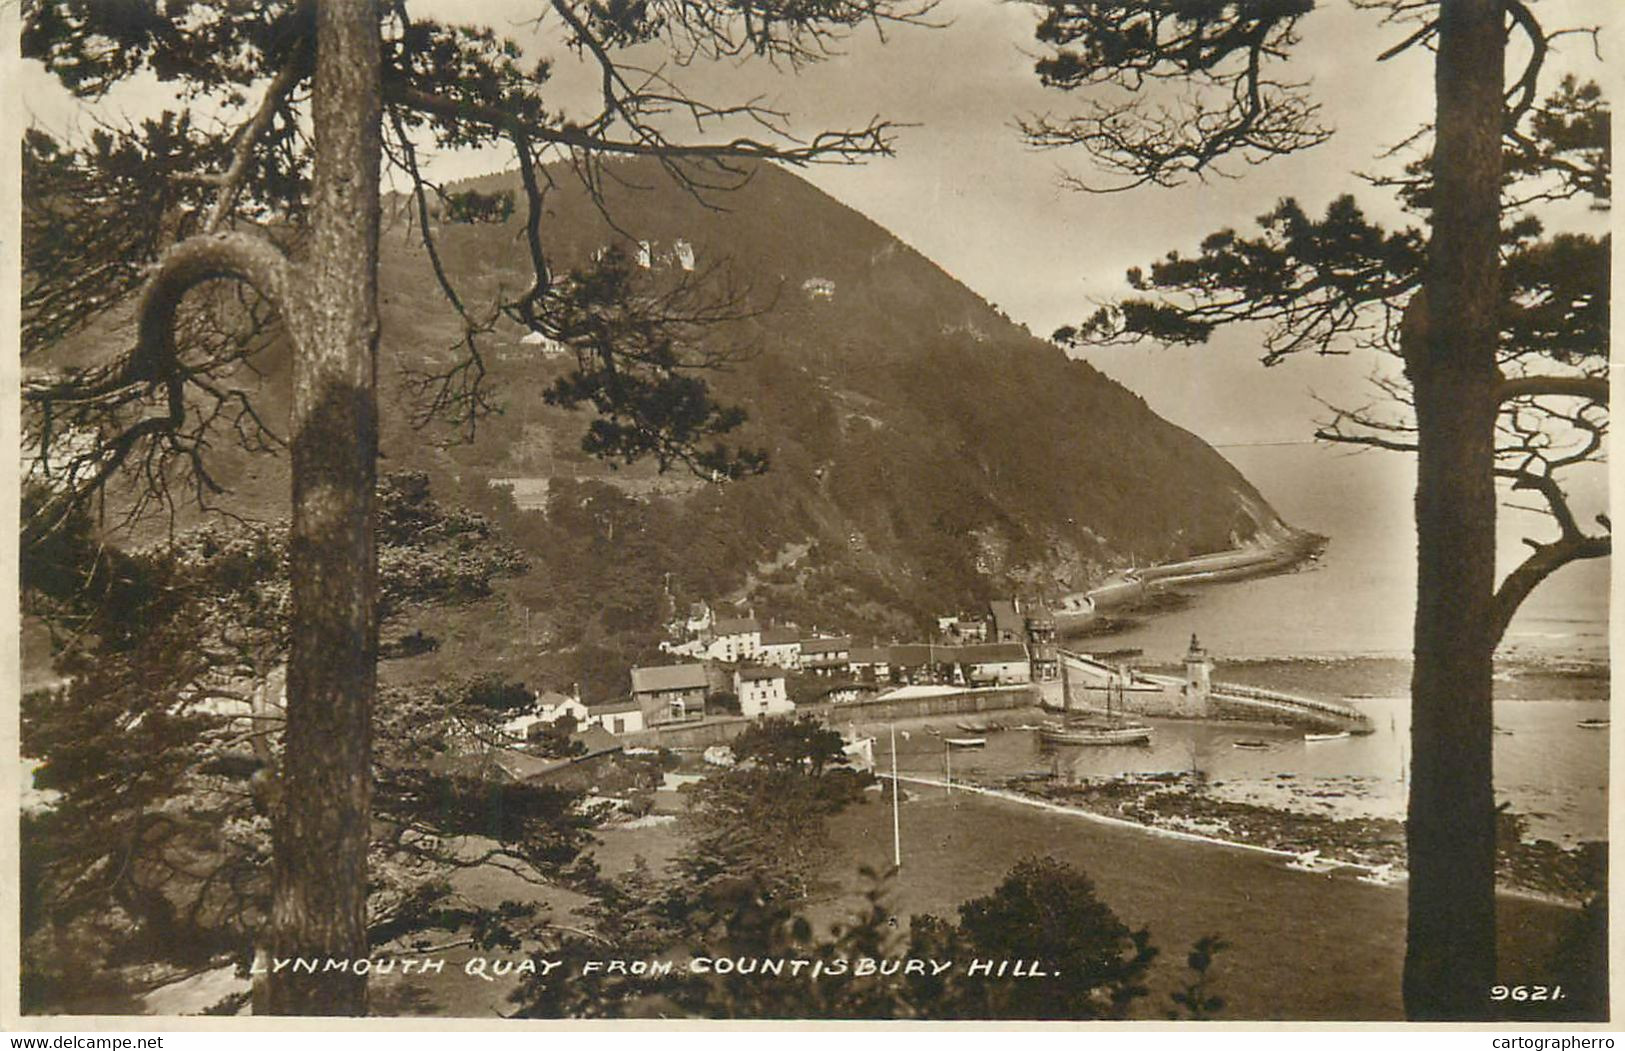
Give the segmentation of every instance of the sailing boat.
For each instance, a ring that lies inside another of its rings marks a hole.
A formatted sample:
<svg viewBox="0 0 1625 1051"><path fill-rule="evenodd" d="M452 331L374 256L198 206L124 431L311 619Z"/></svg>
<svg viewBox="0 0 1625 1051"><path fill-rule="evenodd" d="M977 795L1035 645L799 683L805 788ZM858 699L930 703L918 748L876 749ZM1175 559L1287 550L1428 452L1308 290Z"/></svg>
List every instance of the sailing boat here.
<svg viewBox="0 0 1625 1051"><path fill-rule="evenodd" d="M1068 716L1063 724L1046 723L1039 730L1040 740L1052 744L1099 746L1111 745L1150 744L1152 726L1131 720L1112 710L1112 689L1109 684L1106 690L1106 716ZM1062 666L1062 679L1065 710L1070 713L1068 683L1063 659ZM1122 683L1119 679L1117 686L1121 700Z"/></svg>

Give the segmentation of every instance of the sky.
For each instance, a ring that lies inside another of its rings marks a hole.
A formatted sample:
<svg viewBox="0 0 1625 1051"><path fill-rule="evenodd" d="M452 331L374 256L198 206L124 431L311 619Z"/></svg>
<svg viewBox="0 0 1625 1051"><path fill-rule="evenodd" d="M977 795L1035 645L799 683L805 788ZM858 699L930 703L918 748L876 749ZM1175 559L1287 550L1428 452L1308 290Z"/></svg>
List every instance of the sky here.
<svg viewBox="0 0 1625 1051"><path fill-rule="evenodd" d="M1078 194L1061 186L1061 173L1093 174L1081 151L1035 151L1024 145L1013 123L1024 114L1067 111L1075 99L1040 85L1033 71L1035 8L1022 2L942 0L928 18L937 25L856 30L828 61L788 72L754 59L666 68L697 96L719 101L757 100L787 113L796 134L863 125L876 116L909 125L897 130L895 155L854 166L822 166L801 170L817 186L880 223L1040 336L1087 315L1096 303L1126 292L1124 272L1175 249L1193 250L1203 235L1226 226L1244 231L1283 196L1295 196L1313 213L1338 194L1354 192L1369 214L1389 224L1406 222L1389 197L1352 174L1394 168L1381 154L1431 118L1432 55L1418 48L1379 64L1376 57L1409 32L1343 0L1325 0L1302 23L1289 74L1307 82L1334 137L1324 145L1254 167L1232 166L1233 177L1109 195ZM1306 441L1326 412L1316 397L1347 406L1371 400L1364 377L1383 363L1370 356L1294 359L1268 370L1258 365L1260 333L1237 327L1196 348L1098 348L1085 352L1089 362L1144 396L1157 412L1219 446ZM492 27L555 62L548 101L566 112L590 114L597 98L594 67L562 47L559 20L535 17L548 6L538 0L412 0L412 11ZM17 81L27 112L49 128L84 127L91 114L64 97L40 68L23 68ZM1605 0L1541 0L1536 9L1547 26L1608 23L1612 5ZM102 104L99 114L148 112L172 100L172 89L144 78ZM446 180L511 166L499 150L434 156L430 172ZM1618 84L1617 77L1596 60L1588 37L1561 40L1554 65ZM1549 217L1555 226L1599 226L1607 220L1577 208ZM1391 457L1397 477L1411 469L1402 457ZM1604 34L1604 53L1618 38L1617 24Z"/></svg>
<svg viewBox="0 0 1625 1051"><path fill-rule="evenodd" d="M1124 272L1174 249L1191 250L1207 232L1229 226L1245 231L1282 196L1295 196L1314 212L1339 193L1356 192L1369 214L1391 223L1404 222L1389 197L1365 186L1352 173L1383 168L1379 155L1429 119L1432 105L1431 56L1420 48L1379 64L1375 57L1409 32L1340 0L1329 0L1302 21L1289 75L1308 82L1333 139L1317 148L1254 167L1230 166L1235 177L1101 196L1063 189L1061 173L1093 174L1082 151L1036 151L1025 146L1013 123L1024 114L1067 111L1076 102L1065 93L1042 88L1033 72L1035 9L1024 2L941 0L924 25L856 30L831 59L792 72L750 59L666 69L702 98L737 101L757 99L788 114L796 134L863 125L876 116L908 125L896 134L896 155L855 166L820 166L802 170L813 183L877 221L1040 336L1087 315L1097 303L1125 292ZM1315 395L1343 405L1368 400L1365 378L1377 363L1366 357L1294 360L1267 371L1257 365L1259 333L1238 328L1197 349L1109 348L1087 351L1089 361L1145 396L1157 411L1217 444L1306 440L1325 413ZM597 99L593 67L561 46L559 20L535 17L547 6L535 0L413 0L412 11L492 27L555 61L548 99L562 110L587 114ZM47 127L83 126L88 117L36 67L21 71L25 110ZM173 98L169 87L145 78L101 105L100 114L148 112ZM511 159L497 150L433 157L431 173L450 179L510 166ZM1543 0L1538 9L1548 25L1603 23L1609 6L1599 0ZM1586 38L1563 41L1559 61L1592 76L1599 72ZM1579 212L1560 221L1597 222Z"/></svg>

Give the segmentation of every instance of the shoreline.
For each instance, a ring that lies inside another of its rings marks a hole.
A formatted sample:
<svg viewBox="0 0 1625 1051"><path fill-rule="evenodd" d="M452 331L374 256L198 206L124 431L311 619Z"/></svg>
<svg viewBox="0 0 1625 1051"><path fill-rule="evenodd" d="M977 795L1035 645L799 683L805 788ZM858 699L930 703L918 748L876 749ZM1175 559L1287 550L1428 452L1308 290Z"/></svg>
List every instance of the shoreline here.
<svg viewBox="0 0 1625 1051"><path fill-rule="evenodd" d="M919 775L897 774L897 782L973 794L1051 813L1061 814L1103 826L1132 831L1156 838L1247 852L1288 862L1286 867L1313 874L1358 871L1357 881L1377 886L1402 886L1406 881L1402 843L1397 858L1379 862L1347 856L1347 852L1322 855L1322 851L1337 851L1339 847L1319 835L1304 849L1289 849L1238 837L1228 838L1208 832L1156 824L1129 816L1108 813L1072 802L1061 802L1021 788L996 787L965 780L952 781ZM1579 890L1568 894L1497 880L1496 895L1569 909L1582 908L1583 896ZM1256 804L1227 804L1231 807L1319 826L1322 833L1339 822L1355 825L1382 826L1383 819L1327 819ZM1150 789L1159 783L1119 775L1102 783L1112 785L1130 785ZM1546 840L1524 846L1538 853L1542 845L1554 846ZM895 776L887 772L875 773L882 782Z"/></svg>
<svg viewBox="0 0 1625 1051"><path fill-rule="evenodd" d="M1105 611L1132 607L1164 594L1177 585L1203 585L1238 581L1294 571L1304 564L1315 560L1330 542L1327 537L1286 526L1284 533L1261 543L1252 543L1223 551L1116 572L1105 581L1086 590L1063 595L1059 606L1053 610L1057 631L1062 635L1087 630Z"/></svg>

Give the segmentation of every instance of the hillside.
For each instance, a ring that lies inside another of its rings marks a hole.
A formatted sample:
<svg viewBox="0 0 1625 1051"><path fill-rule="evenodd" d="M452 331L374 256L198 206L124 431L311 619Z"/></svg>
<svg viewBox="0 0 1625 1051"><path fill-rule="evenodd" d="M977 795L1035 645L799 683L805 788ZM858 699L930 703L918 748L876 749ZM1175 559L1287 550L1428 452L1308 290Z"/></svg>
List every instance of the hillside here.
<svg viewBox="0 0 1625 1051"><path fill-rule="evenodd" d="M718 344L746 349L751 358L712 380L719 392L751 411L744 438L771 451L771 473L691 500L712 511L697 528L724 532L735 565L748 566L810 542L813 551L793 569L814 570L824 586L851 590L910 613L953 606L1022 586L1056 590L1082 586L1117 565L1212 552L1284 527L1248 482L1200 440L1153 415L1142 399L1031 334L877 225L783 169L762 165L744 188L716 198L727 211L708 210L643 165L626 162L606 184L608 208L623 234L612 230L576 187L563 179L548 200L551 256L565 266L626 235L653 243L656 281L677 271L670 249L680 239L692 245L698 274L716 266L714 279L747 286L762 315L713 334ZM559 365L525 353L514 331L493 368L506 410L471 446L451 453L460 470L498 479L606 475L576 450L583 421L543 407L535 393ZM432 351L430 332L450 343L455 336L426 285L422 253L392 235L385 271L386 338L390 353L407 357ZM483 292L523 281L525 260L517 220L500 227L444 224L440 230L449 269ZM743 575L680 580L693 597L717 597L742 583ZM487 192L514 186L514 177L498 175L463 184ZM818 581L781 568L771 579L804 585ZM634 491L647 472L618 472Z"/></svg>
<svg viewBox="0 0 1625 1051"><path fill-rule="evenodd" d="M579 451L585 418L545 406L540 393L565 366L507 327L483 343L502 414L486 421L470 445L445 444L448 433L410 428L400 385L401 369L445 357L460 335L397 197L387 202L382 264L383 470L426 469L444 495L497 513L537 564L520 600L550 623L546 635L565 645L649 637L671 610L696 599L738 599L768 616L877 634L907 633L929 623L928 616L1020 589L1056 593L1084 587L1117 567L1216 551L1287 529L1247 481L1201 440L1155 416L1139 397L1031 334L884 229L785 170L761 165L742 189L715 196L709 209L642 161L613 164L603 188L613 228L567 171L557 173L543 233L556 271L581 264L606 243L652 242L655 283L698 278L741 294L759 313L708 332L706 342L742 359L710 379L720 396L750 411L740 440L770 451L769 473L724 487L639 466L616 471ZM476 312L497 293L529 284L522 228L517 216L503 224L439 224L446 268ZM286 460L241 457L218 466L217 476L235 487L239 511L277 518L286 506ZM285 418L287 364L273 349L259 365L267 418ZM487 484L509 479L521 507L546 508L549 515L519 513ZM456 188L516 188L517 175L498 173ZM691 245L696 269L685 275L673 250L679 239Z"/></svg>

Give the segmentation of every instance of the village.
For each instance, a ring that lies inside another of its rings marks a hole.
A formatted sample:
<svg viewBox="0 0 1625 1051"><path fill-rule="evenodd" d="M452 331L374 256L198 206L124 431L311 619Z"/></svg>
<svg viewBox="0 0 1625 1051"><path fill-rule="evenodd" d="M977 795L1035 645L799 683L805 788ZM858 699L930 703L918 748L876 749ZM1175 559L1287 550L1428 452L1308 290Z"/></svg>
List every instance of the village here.
<svg viewBox="0 0 1625 1051"><path fill-rule="evenodd" d="M631 668L626 696L589 706L576 696L549 691L538 695L535 709L506 722L503 730L516 740L527 740L568 718L576 730L596 728L618 737L636 734L641 741L652 734L717 721L729 723L795 714L799 708L884 699L907 687L945 687L937 695L991 688L1029 688L1058 706L1060 671L1054 614L1044 604L1015 597L992 601L980 615L956 614L937 618L938 638L922 642L859 645L852 636L805 632L791 625L765 624L750 612L743 616L719 615L707 602L694 603L684 620L671 624L673 639L660 644L662 650L686 661Z"/></svg>

